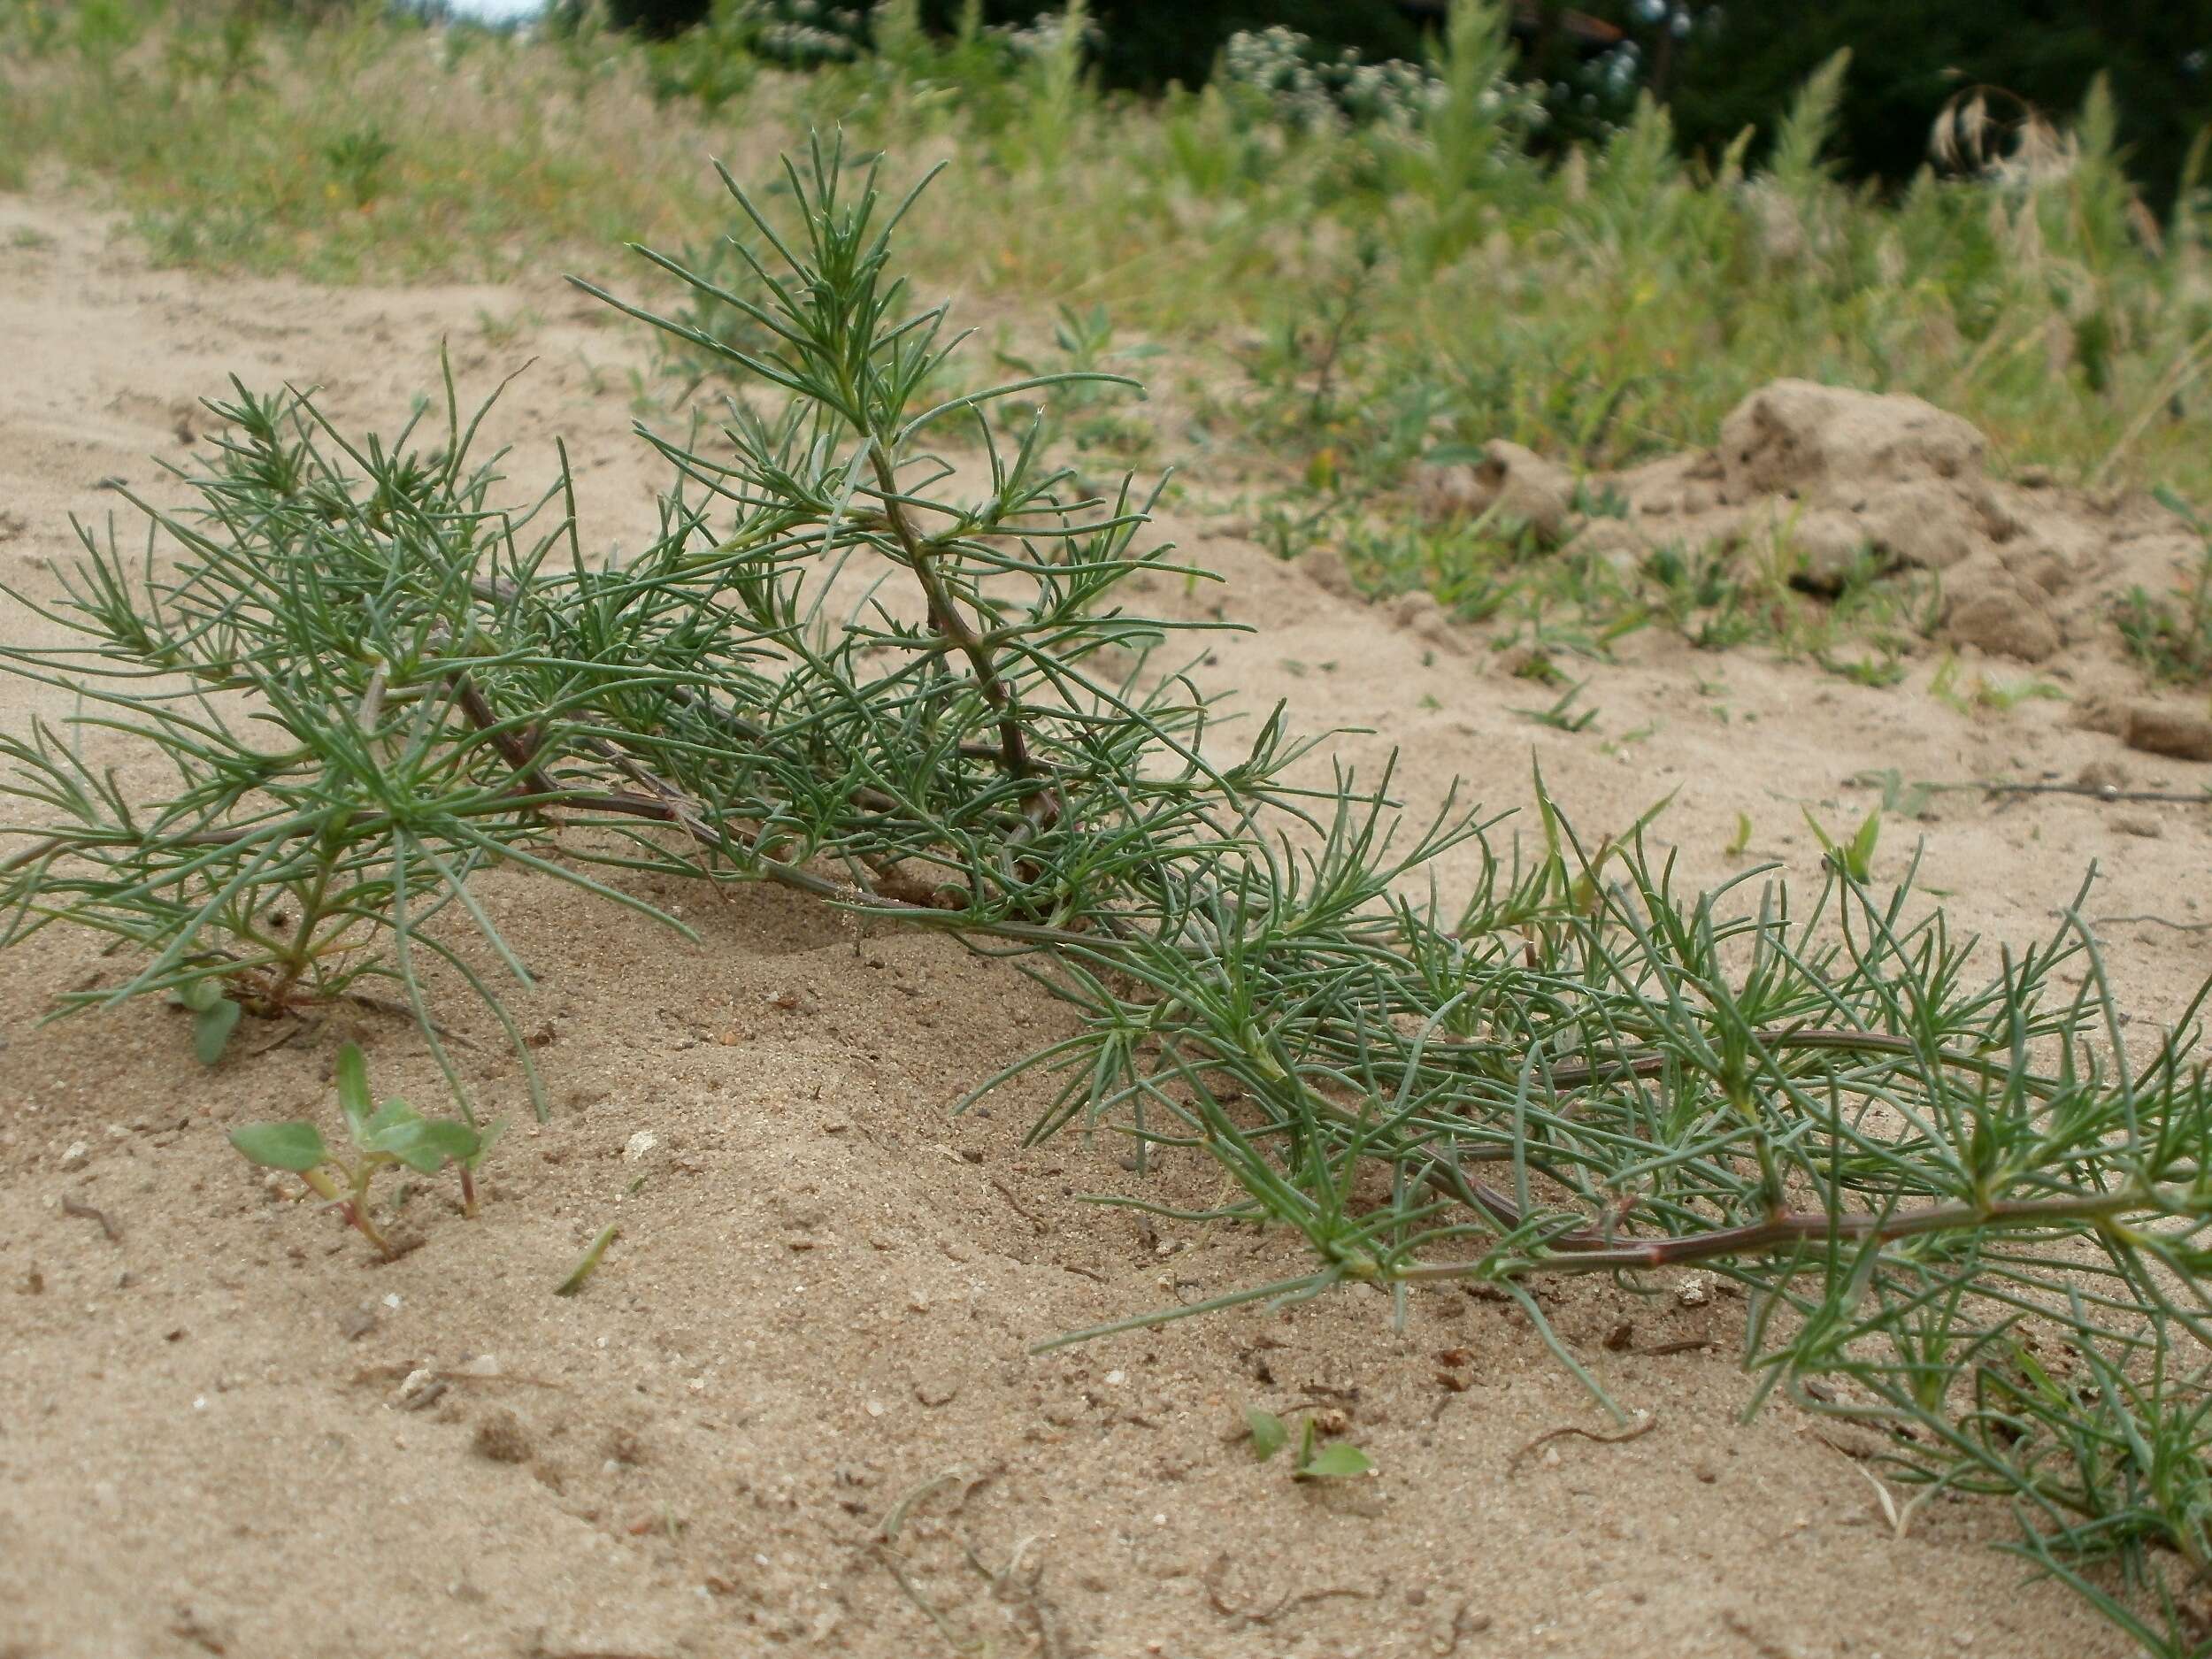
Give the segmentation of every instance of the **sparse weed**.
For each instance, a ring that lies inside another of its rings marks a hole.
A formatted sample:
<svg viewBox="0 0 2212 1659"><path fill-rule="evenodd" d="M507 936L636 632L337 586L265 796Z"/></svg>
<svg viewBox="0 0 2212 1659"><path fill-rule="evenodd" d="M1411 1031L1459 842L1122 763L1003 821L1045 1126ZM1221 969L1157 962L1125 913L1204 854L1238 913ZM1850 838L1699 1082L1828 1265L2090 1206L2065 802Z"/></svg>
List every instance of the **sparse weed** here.
<svg viewBox="0 0 2212 1659"><path fill-rule="evenodd" d="M322 145L320 153L354 206L364 209L373 204L384 189L386 166L397 152L397 146L377 125L372 124L342 133Z"/></svg>
<svg viewBox="0 0 2212 1659"><path fill-rule="evenodd" d="M1921 818L1929 815L1936 788L1935 785L1923 781L1907 781L1896 768L1858 774L1852 781L1864 785L1878 785L1882 791L1881 811L1907 818Z"/></svg>
<svg viewBox="0 0 2212 1659"><path fill-rule="evenodd" d="M1961 689L1962 663L1955 654L1947 652L1931 679L1930 695L1963 715L1978 711L2006 714L2024 702L2039 700L2065 701L2068 694L2050 681L2032 678L2011 682L1995 681L1978 672L1970 689Z"/></svg>
<svg viewBox="0 0 2212 1659"><path fill-rule="evenodd" d="M1866 884L1873 879L1873 860L1881 826L1880 810L1869 813L1847 841L1839 842L1832 839L1809 807L1804 809L1803 816L1823 849L1824 861L1836 873L1855 883Z"/></svg>
<svg viewBox="0 0 2212 1659"><path fill-rule="evenodd" d="M1572 706L1586 686L1587 681L1577 681L1571 685L1553 704L1543 710L1517 708L1512 711L1537 724L1569 733L1578 733L1589 728L1598 718L1599 710L1593 708L1572 713Z"/></svg>
<svg viewBox="0 0 2212 1659"><path fill-rule="evenodd" d="M2154 596L2137 587L2121 602L2116 620L2129 651L2156 678L2193 684L2212 679L2212 526L2170 489L2156 492L2163 503L2183 518L2195 534L2205 539L2203 549L2193 568L2181 579L2172 599Z"/></svg>
<svg viewBox="0 0 2212 1659"><path fill-rule="evenodd" d="M242 1017L243 1010L227 993L220 979L212 976L187 981L171 993L172 1000L192 1015L194 1052L204 1065L212 1066L219 1062Z"/></svg>
<svg viewBox="0 0 2212 1659"><path fill-rule="evenodd" d="M1352 1478L1371 1472L1375 1466L1367 1453L1349 1440L1325 1437L1317 1415L1310 1411L1302 1420L1291 1474L1295 1480L1319 1480ZM1263 1462L1269 1461L1290 1442L1290 1429L1281 1417L1252 1405L1245 1409L1247 1432L1255 1457Z"/></svg>
<svg viewBox="0 0 2212 1659"><path fill-rule="evenodd" d="M232 1145L250 1162L264 1168L296 1173L388 1259L396 1253L388 1236L376 1220L369 1193L380 1172L400 1167L429 1176L452 1164L459 1173L465 1215L476 1215L474 1172L501 1131L499 1124L484 1130L457 1120L425 1118L401 1098L392 1097L378 1106L371 1094L365 1056L349 1041L339 1052L336 1067L337 1095L352 1151L333 1150L317 1125L306 1120L242 1125L230 1133Z"/></svg>

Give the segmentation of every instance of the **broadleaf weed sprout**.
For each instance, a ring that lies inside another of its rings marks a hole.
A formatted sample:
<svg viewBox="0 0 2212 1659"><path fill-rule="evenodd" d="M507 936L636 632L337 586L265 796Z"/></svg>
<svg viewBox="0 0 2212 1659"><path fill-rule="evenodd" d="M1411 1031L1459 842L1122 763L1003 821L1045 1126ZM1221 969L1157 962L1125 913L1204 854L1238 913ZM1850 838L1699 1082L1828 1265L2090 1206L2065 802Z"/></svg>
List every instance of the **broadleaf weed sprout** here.
<svg viewBox="0 0 2212 1659"><path fill-rule="evenodd" d="M80 697L81 714L6 744L25 818L1 867L11 941L58 920L92 926L139 952L118 982L64 1002L99 1006L214 982L250 1013L391 992L446 1059L432 993L457 980L485 1002L529 1064L498 986L529 975L472 888L496 862L661 916L609 878L627 871L786 884L875 922L944 930L1010 963L1074 1009L1077 1031L978 1085L1041 1084L1037 1139L1077 1127L1212 1160L1225 1181L1208 1216L1290 1230L1309 1247L1302 1271L1061 1340L1366 1283L1392 1294L1481 1285L1511 1298L1598 1400L1618 1412L1527 1288L1539 1275L1600 1272L1643 1288L1694 1264L1742 1289L1756 1387L1878 1424L1897 1479L2012 1500L2032 1557L2171 1653L2198 1641L2204 1594L2212 1093L2193 1053L2200 1002L2147 1045L2118 1018L2078 899L2047 941L1985 959L1910 890L1877 891L1869 858L1830 860L1809 903L1763 871L1685 894L1643 832L1586 849L1539 785L1541 834L1526 856L1457 799L1416 820L1271 710L1239 727L1171 648L1189 623L1125 611L1122 589L1146 571L1203 577L1138 545L1148 501L1133 486L1086 496L1046 457L1041 419L1003 438L991 407L1113 377L1081 371L953 391L945 309L914 305L891 263L894 230L916 207L819 141L787 168L774 213L729 180L741 226L720 270L648 255L693 296L675 317L593 291L715 363L734 383L711 440L641 434L672 468L657 538L620 565L585 557L568 478L511 507L449 382L428 440L349 441L302 395L236 396L187 513L142 503L154 534L142 556L92 533L59 597L30 603L73 643L0 649L8 672ZM165 800L136 802L76 741L86 733L162 757L175 779ZM1475 871L1463 900L1447 903L1434 872L1448 851Z"/></svg>

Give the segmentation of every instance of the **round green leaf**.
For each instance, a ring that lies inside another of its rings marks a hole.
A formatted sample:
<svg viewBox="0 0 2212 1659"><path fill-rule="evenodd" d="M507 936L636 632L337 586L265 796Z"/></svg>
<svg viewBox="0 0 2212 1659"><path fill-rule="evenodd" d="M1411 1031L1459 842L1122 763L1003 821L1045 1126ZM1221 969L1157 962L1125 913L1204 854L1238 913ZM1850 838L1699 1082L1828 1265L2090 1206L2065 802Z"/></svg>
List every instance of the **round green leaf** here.
<svg viewBox="0 0 2212 1659"><path fill-rule="evenodd" d="M194 1023L195 1054L203 1064L211 1066L219 1061L241 1018L242 1010L237 1003L219 996L211 1005L196 1013Z"/></svg>
<svg viewBox="0 0 2212 1659"><path fill-rule="evenodd" d="M303 1173L326 1162L327 1156L323 1136L315 1125L306 1121L247 1125L231 1131L229 1141L241 1154L257 1165Z"/></svg>
<svg viewBox="0 0 2212 1659"><path fill-rule="evenodd" d="M213 977L205 977L192 980L177 987L173 994L178 1002L196 1013L206 1013L227 1000L220 980Z"/></svg>
<svg viewBox="0 0 2212 1659"><path fill-rule="evenodd" d="M1281 1417L1256 1407L1248 1406L1245 1414L1254 1454L1261 1462L1269 1459L1286 1443L1287 1429Z"/></svg>
<svg viewBox="0 0 2212 1659"><path fill-rule="evenodd" d="M1330 1444L1317 1452L1294 1472L1299 1479L1328 1479L1355 1477L1368 1472L1373 1466L1371 1459L1361 1448L1350 1443L1340 1441Z"/></svg>
<svg viewBox="0 0 2212 1659"><path fill-rule="evenodd" d="M388 1153L419 1173L434 1173L450 1159L466 1159L478 1149L478 1137L463 1125L444 1121L426 1121L417 1117L395 1125L374 1139L373 1149Z"/></svg>
<svg viewBox="0 0 2212 1659"><path fill-rule="evenodd" d="M428 1120L422 1125L421 1140L424 1145L434 1149L442 1157L465 1163L476 1157L483 1148L483 1140L478 1132L461 1123L450 1120Z"/></svg>

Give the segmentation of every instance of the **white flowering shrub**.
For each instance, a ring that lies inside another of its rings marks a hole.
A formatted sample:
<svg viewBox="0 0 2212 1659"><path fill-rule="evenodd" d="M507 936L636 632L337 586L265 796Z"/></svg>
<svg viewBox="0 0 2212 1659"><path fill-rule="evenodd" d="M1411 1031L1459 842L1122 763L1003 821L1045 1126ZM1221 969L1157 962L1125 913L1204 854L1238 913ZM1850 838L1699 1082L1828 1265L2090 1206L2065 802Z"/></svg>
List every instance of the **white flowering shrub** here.
<svg viewBox="0 0 2212 1659"><path fill-rule="evenodd" d="M1419 65L1398 58L1368 63L1352 48L1328 56L1310 36L1280 25L1233 35L1224 50L1217 81L1241 112L1301 132L1356 127L1379 127L1408 131L1419 129L1448 96L1448 83ZM1500 122L1530 126L1541 119L1540 104L1532 92L1502 80L1483 94Z"/></svg>

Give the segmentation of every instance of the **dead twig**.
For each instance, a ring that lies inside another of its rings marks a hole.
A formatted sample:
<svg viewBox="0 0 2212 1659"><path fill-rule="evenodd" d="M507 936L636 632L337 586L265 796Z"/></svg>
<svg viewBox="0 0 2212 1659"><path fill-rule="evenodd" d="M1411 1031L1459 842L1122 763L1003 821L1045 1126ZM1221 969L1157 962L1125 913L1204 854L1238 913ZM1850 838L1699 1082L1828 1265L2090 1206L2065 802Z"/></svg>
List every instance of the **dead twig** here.
<svg viewBox="0 0 2212 1659"><path fill-rule="evenodd" d="M1038 1540L1033 1534L1018 1540L1003 1568L993 1570L964 1540L961 1547L970 1566L990 1586L995 1600L1024 1614L1036 1636L1043 1659L1061 1659L1064 1651L1052 1607L1041 1591L1044 1563L1041 1554L1032 1559L1029 1554Z"/></svg>
<svg viewBox="0 0 2212 1659"><path fill-rule="evenodd" d="M308 1023L295 1015L291 1017L286 1029L273 1037L252 1048L248 1052L251 1057L259 1057L275 1050L288 1046L311 1028Z"/></svg>
<svg viewBox="0 0 2212 1659"><path fill-rule="evenodd" d="M904 1570L903 1558L895 1547L914 1509L943 1487L963 1483L959 1471L948 1471L915 1487L897 1501L877 1527L866 1548L888 1571L903 1595L927 1617L954 1652L965 1655L982 1653L985 1644L979 1640L964 1640L952 1625L943 1611L927 1600Z"/></svg>
<svg viewBox="0 0 2212 1659"><path fill-rule="evenodd" d="M366 1010L413 1022L417 1017L414 1011L404 1003L359 991L348 991L343 1000ZM442 1041L475 1051L480 1048L465 1034L455 1031L434 1020L430 1022L430 1030Z"/></svg>
<svg viewBox="0 0 2212 1659"><path fill-rule="evenodd" d="M1005 1199L1017 1214L1030 1224L1036 1233L1041 1236L1048 1234L1051 1229L1047 1223L1026 1208L1007 1183L995 1177L991 1180L991 1184Z"/></svg>
<svg viewBox="0 0 2212 1659"><path fill-rule="evenodd" d="M1656 1426L1659 1418L1655 1415L1644 1417L1623 1429L1610 1432L1592 1430L1571 1425L1552 1429L1537 1436L1520 1448L1509 1461L1506 1472L1509 1478L1515 1476L1526 1458L1550 1442L1569 1436L1579 1437L1597 1444L1617 1444L1639 1438Z"/></svg>
<svg viewBox="0 0 2212 1659"><path fill-rule="evenodd" d="M1286 1593L1267 1609L1234 1606L1223 1593L1232 1558L1225 1551L1218 1555L1201 1578L1210 1605L1218 1615L1247 1624L1267 1625L1287 1611L1304 1605L1332 1598L1366 1600L1379 1596L1385 1586L1365 1589L1346 1586L1328 1586L1303 1592Z"/></svg>
<svg viewBox="0 0 2212 1659"><path fill-rule="evenodd" d="M2080 796L2108 802L2212 804L2212 792L2130 791L2107 786L2047 783L2028 784L1990 781L1957 784L1932 784L1924 786L1934 791L1981 791L1992 795L2047 795Z"/></svg>
<svg viewBox="0 0 2212 1659"><path fill-rule="evenodd" d="M465 1370L433 1370L430 1378L441 1382L508 1384L557 1389L566 1387L562 1382L531 1376L500 1372L480 1372ZM357 1386L382 1381L403 1380L419 1368L403 1363L357 1368L349 1380Z"/></svg>
<svg viewBox="0 0 2212 1659"><path fill-rule="evenodd" d="M121 1230L104 1211L79 1201L70 1194L63 1194L60 1206L64 1215L96 1221L110 1242L119 1245L122 1240Z"/></svg>

